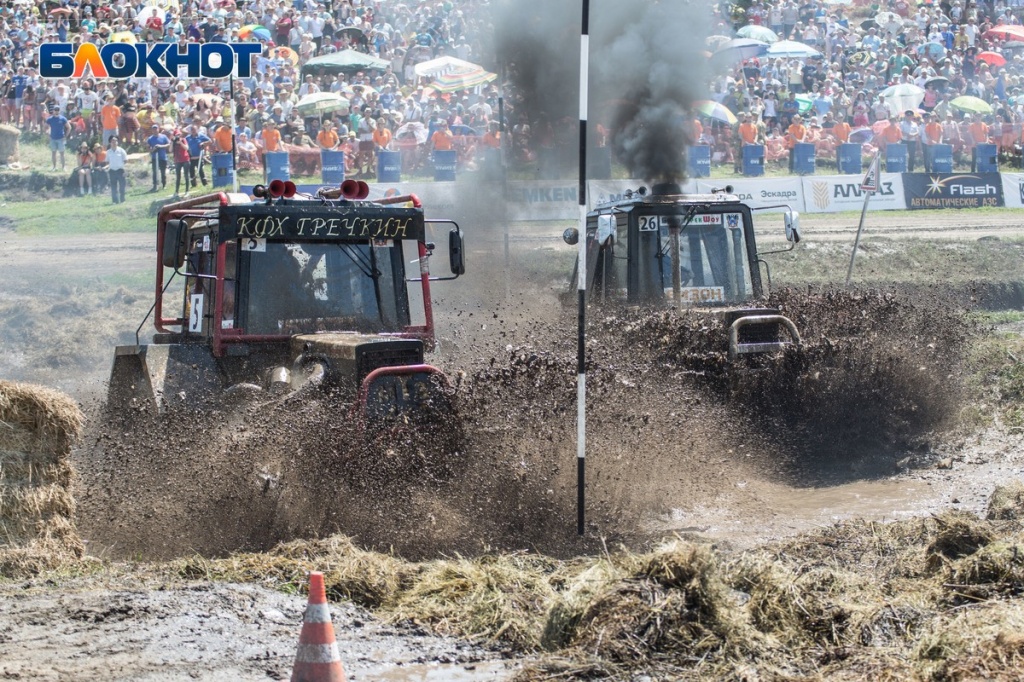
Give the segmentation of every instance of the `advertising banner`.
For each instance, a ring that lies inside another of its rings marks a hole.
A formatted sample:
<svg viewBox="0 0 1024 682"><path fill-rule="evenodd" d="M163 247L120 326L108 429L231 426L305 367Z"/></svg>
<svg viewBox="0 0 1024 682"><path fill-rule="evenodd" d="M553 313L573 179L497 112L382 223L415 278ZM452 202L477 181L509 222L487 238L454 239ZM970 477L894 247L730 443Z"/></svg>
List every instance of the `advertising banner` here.
<svg viewBox="0 0 1024 682"><path fill-rule="evenodd" d="M1001 173L1004 202L1005 207L1020 208L1024 207L1024 174L1020 173Z"/></svg>
<svg viewBox="0 0 1024 682"><path fill-rule="evenodd" d="M715 189L731 185L739 200L747 204L752 208L760 208L784 204L797 211L804 211L804 202L800 176L778 178L735 178L697 181L698 193L708 193ZM782 212L784 207L772 210Z"/></svg>
<svg viewBox="0 0 1024 682"><path fill-rule="evenodd" d="M943 174L921 173L909 173L904 175L903 180L907 209L969 208L992 207L1003 206L1003 182L998 173Z"/></svg>
<svg viewBox="0 0 1024 682"><path fill-rule="evenodd" d="M651 192L651 184L635 179L625 179L623 180L596 180L588 181L588 210L598 205L610 202L624 200L628 191L636 192L639 188L644 187L647 192ZM682 190L684 194L692 194L697 192L697 182L692 179L682 183ZM578 215L578 207L575 214Z"/></svg>
<svg viewBox="0 0 1024 682"><path fill-rule="evenodd" d="M806 176L801 179L803 183L804 209L807 213L831 213L845 211L862 211L866 190L862 190L862 181L857 176L845 175L835 176ZM897 173L880 173L877 177L878 191L873 194L868 206L869 210L901 210L906 209L902 175Z"/></svg>

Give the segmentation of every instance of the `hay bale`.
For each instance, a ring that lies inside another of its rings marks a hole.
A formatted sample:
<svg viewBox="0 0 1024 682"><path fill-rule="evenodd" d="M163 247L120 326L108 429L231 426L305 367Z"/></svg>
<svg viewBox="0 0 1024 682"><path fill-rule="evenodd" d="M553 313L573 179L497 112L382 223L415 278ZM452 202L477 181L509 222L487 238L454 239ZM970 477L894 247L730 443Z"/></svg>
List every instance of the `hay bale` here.
<svg viewBox="0 0 1024 682"><path fill-rule="evenodd" d="M21 132L18 128L8 125L0 125L0 164L7 164L19 160L19 139Z"/></svg>
<svg viewBox="0 0 1024 682"><path fill-rule="evenodd" d="M917 674L913 679L944 680L976 680L1001 681L1020 680L1024 662L1024 613L1017 601L995 601L973 608L954 611L950 616L935 619L914 650L913 657Z"/></svg>
<svg viewBox="0 0 1024 682"><path fill-rule="evenodd" d="M568 579L558 594L547 614L541 641L545 650L553 651L568 645L572 640L579 622L590 603L600 594L604 592L614 583L625 578L632 572L639 568L633 560L631 566L623 566L623 560L629 561L634 555L625 555L617 561L606 559L599 559L577 574Z"/></svg>
<svg viewBox="0 0 1024 682"><path fill-rule="evenodd" d="M929 568L934 570L940 568L950 561L972 554L995 540L998 536L991 526L969 512L949 511L933 517L938 526L938 531L934 539L927 548Z"/></svg>
<svg viewBox="0 0 1024 682"><path fill-rule="evenodd" d="M554 560L534 555L514 554L510 555L488 555L472 560L461 558L425 563L399 595L390 615L393 621L407 621L430 626L435 632L507 644L520 651L533 651L539 648L548 606L555 597L555 591L549 580L555 564Z"/></svg>
<svg viewBox="0 0 1024 682"><path fill-rule="evenodd" d="M952 593L954 601L978 601L1006 595L1019 595L1024 593L1024 535L1016 535L990 543L969 556L963 558L951 565L946 586Z"/></svg>
<svg viewBox="0 0 1024 682"><path fill-rule="evenodd" d="M1024 482L1017 479L1005 485L996 486L988 501L986 518L990 520L1024 520Z"/></svg>
<svg viewBox="0 0 1024 682"><path fill-rule="evenodd" d="M716 659L728 648L743 647L745 631L734 613L736 602L719 576L717 557L709 548L681 542L675 542L641 559L640 570L632 576L614 584L593 599L579 618L572 644L587 654L615 664L641 664L668 659L680 664Z"/></svg>
<svg viewBox="0 0 1024 682"><path fill-rule="evenodd" d="M71 494L74 472L70 464L71 449L78 437L83 418L76 404L68 397L54 390L25 384L0 381L0 576L29 576L81 558L85 548L73 525L75 502Z"/></svg>

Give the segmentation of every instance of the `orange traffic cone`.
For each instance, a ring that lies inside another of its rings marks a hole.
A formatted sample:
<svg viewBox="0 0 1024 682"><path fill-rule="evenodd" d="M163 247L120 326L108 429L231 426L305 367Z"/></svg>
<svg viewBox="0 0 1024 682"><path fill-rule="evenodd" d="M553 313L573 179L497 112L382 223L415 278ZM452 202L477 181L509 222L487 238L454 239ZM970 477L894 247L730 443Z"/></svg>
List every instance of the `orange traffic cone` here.
<svg viewBox="0 0 1024 682"><path fill-rule="evenodd" d="M342 682L346 680L337 645L326 596L323 572L310 572L309 595L291 678L291 682Z"/></svg>

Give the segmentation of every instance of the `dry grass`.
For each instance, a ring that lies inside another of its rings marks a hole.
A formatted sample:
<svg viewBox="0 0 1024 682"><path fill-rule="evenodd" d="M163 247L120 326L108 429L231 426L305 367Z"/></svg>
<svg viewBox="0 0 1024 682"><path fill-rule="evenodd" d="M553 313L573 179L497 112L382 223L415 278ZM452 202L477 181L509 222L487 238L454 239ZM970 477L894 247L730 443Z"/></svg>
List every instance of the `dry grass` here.
<svg viewBox="0 0 1024 682"><path fill-rule="evenodd" d="M74 476L69 460L71 449L77 439L83 418L76 404L58 391L24 384L0 381L0 578L33 575L82 558L84 547L73 526L75 503L70 491Z"/></svg>
<svg viewBox="0 0 1024 682"><path fill-rule="evenodd" d="M1024 482L1017 479L1007 484L996 487L990 497L988 504L987 518L991 520L1024 520Z"/></svg>

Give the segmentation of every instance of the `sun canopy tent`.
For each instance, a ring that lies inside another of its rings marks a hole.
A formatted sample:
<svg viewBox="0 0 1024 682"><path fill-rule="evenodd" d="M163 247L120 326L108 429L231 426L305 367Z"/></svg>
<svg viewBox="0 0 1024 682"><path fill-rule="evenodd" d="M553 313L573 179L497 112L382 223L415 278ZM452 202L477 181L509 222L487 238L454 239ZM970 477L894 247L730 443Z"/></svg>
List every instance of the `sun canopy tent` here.
<svg viewBox="0 0 1024 682"><path fill-rule="evenodd" d="M379 58L369 54L349 49L330 54L320 56L310 59L302 68L303 73L313 73L321 71L334 74L341 72L347 73L362 70L383 70L391 65L390 61Z"/></svg>

